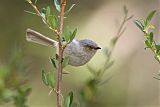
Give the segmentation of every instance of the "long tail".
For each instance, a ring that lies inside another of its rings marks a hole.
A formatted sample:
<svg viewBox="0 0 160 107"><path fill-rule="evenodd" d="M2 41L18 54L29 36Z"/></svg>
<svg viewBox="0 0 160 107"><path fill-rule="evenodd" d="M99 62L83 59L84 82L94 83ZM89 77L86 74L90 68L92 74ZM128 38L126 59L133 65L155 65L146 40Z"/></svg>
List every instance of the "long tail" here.
<svg viewBox="0 0 160 107"><path fill-rule="evenodd" d="M57 48L58 44L58 42L47 37L43 35L38 32L35 31L31 29L27 29L26 32L26 39L27 41L37 43L42 45L49 46L55 48Z"/></svg>

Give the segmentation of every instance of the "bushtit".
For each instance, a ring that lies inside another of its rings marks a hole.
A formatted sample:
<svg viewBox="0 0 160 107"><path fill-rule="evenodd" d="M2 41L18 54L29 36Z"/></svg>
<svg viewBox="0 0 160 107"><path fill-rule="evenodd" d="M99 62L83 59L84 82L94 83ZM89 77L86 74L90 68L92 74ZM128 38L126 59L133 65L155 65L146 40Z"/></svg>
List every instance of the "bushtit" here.
<svg viewBox="0 0 160 107"><path fill-rule="evenodd" d="M85 64L94 56L98 49L102 49L101 48L97 46L97 45L94 41L86 39L84 40L78 40L74 39L70 44L68 44L64 51L64 54L68 56L69 56L69 65L76 66L80 66ZM26 32L26 40L32 42L37 43L43 45L52 47L56 49L56 53L59 53L57 52L58 50L58 42L43 35L33 30L29 29L27 29Z"/></svg>

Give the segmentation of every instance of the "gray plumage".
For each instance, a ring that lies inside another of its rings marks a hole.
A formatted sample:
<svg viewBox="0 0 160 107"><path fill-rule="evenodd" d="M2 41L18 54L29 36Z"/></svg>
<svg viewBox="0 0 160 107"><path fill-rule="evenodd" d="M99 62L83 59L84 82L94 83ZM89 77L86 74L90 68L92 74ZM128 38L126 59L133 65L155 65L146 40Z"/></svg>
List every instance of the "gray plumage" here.
<svg viewBox="0 0 160 107"><path fill-rule="evenodd" d="M85 64L94 56L98 49L100 49L94 41L86 39L84 40L78 40L74 39L70 44L68 44L64 51L64 54L68 56L69 56L69 64L73 66L80 66ZM47 46L53 47L57 49L55 50L58 51L58 42L47 37L33 30L29 29L27 29L26 32L26 37L27 41L28 41L40 44Z"/></svg>

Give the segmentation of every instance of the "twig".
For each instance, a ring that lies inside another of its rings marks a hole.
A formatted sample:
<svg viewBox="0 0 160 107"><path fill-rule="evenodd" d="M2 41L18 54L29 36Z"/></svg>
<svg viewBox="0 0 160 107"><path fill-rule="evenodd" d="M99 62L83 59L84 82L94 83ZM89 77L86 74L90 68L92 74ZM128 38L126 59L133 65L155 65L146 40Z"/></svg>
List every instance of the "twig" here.
<svg viewBox="0 0 160 107"><path fill-rule="evenodd" d="M46 18L42 16L42 14L39 10L35 4L33 4L31 0L27 0L32 7L33 7L35 11L35 15L40 16L43 21L49 28L50 29L55 33L56 33L58 40L58 55L59 53L58 60L58 72L57 81L57 85L56 89L54 89L50 90L49 95L50 95L52 91L56 92L57 96L57 107L62 107L62 103L63 97L61 92L62 88L62 73L63 75L62 68L62 61L64 50L67 44L62 44L61 36L62 36L64 25L64 17L65 11L66 1L68 0L61 0L61 5L60 16L59 14L60 21L59 25L60 25L59 29L56 29L52 28L52 27L49 23Z"/></svg>
<svg viewBox="0 0 160 107"><path fill-rule="evenodd" d="M117 41L123 34L126 29L125 25L129 19L130 19L134 16L132 14L129 18L128 16L128 12L127 14L126 12L122 22L121 23L119 28L116 34L116 40L117 38L116 43ZM105 66L108 65L110 62L111 64L111 57L113 52L115 48L115 45L113 45L110 50L107 51L110 53L107 54L107 58L104 64L104 65L100 71L102 72L100 73L99 77L103 76L106 70L110 67L112 66Z"/></svg>
<svg viewBox="0 0 160 107"><path fill-rule="evenodd" d="M31 2L29 2L31 6L32 6L35 11L37 16L41 17L42 19L49 28L50 29L55 33L58 35L59 35L59 31L58 33L57 29L54 29L52 28L44 17L42 17L41 13L37 7L36 5L35 5Z"/></svg>
<svg viewBox="0 0 160 107"><path fill-rule="evenodd" d="M63 53L62 49L61 36L63 32L64 24L64 17L66 2L66 0L61 0L61 4L60 19L60 25L58 37L58 40L59 44L58 42L59 52L58 67L58 72L57 87L57 93L58 91L57 96L57 107L62 107L62 103L61 92L62 88L61 90L62 78L62 61Z"/></svg>

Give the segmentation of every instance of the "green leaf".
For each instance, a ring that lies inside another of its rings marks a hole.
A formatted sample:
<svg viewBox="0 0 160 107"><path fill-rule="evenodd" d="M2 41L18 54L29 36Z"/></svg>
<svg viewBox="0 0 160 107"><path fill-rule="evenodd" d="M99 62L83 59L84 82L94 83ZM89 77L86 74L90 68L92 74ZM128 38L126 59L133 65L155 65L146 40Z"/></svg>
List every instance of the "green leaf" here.
<svg viewBox="0 0 160 107"><path fill-rule="evenodd" d="M55 80L52 72L48 72L47 76L47 80L50 87L53 88L55 87Z"/></svg>
<svg viewBox="0 0 160 107"><path fill-rule="evenodd" d="M71 91L67 96L65 100L64 107L71 107L72 101L73 103L73 92Z"/></svg>
<svg viewBox="0 0 160 107"><path fill-rule="evenodd" d="M154 45L156 46L156 52L159 56L160 52L159 54L160 50L160 45L158 44Z"/></svg>
<svg viewBox="0 0 160 107"><path fill-rule="evenodd" d="M49 16L51 12L50 13L51 10L49 6L47 6L46 11L46 17L48 17Z"/></svg>
<svg viewBox="0 0 160 107"><path fill-rule="evenodd" d="M53 0L56 8L56 10L60 12L60 8L61 0Z"/></svg>
<svg viewBox="0 0 160 107"><path fill-rule="evenodd" d="M58 18L54 15L50 15L47 17L47 21L53 29L56 29L58 25Z"/></svg>
<svg viewBox="0 0 160 107"><path fill-rule="evenodd" d="M65 41L68 43L70 40L70 35L72 35L72 33L69 29L68 27L64 29L64 35L63 33Z"/></svg>
<svg viewBox="0 0 160 107"><path fill-rule="evenodd" d="M149 37L149 41L152 42L153 42L153 32L150 32Z"/></svg>
<svg viewBox="0 0 160 107"><path fill-rule="evenodd" d="M24 10L25 12L33 15L38 15L35 13L30 11Z"/></svg>
<svg viewBox="0 0 160 107"><path fill-rule="evenodd" d="M50 72L49 72L46 74L43 69L42 72L42 77L43 83L47 86L52 87L50 88L54 88L55 84L55 80L53 74Z"/></svg>
<svg viewBox="0 0 160 107"><path fill-rule="evenodd" d="M72 32L70 31L68 27L64 30L64 38L65 40L68 44L72 42L72 41L75 37L77 32L77 29L76 29Z"/></svg>
<svg viewBox="0 0 160 107"><path fill-rule="evenodd" d="M138 28L142 31L144 30L144 26L143 25L140 21L137 20L135 21L134 22Z"/></svg>
<svg viewBox="0 0 160 107"><path fill-rule="evenodd" d="M69 62L69 56L66 56L63 60L62 66L63 68L67 66Z"/></svg>
<svg viewBox="0 0 160 107"><path fill-rule="evenodd" d="M72 4L70 8L64 13L67 14L72 10L75 5L76 4Z"/></svg>
<svg viewBox="0 0 160 107"><path fill-rule="evenodd" d="M41 15L45 20L46 18L46 8L42 8Z"/></svg>
<svg viewBox="0 0 160 107"><path fill-rule="evenodd" d="M44 70L42 70L41 76L42 74L42 79L43 83L47 86L49 85L47 78L47 76Z"/></svg>
<svg viewBox="0 0 160 107"><path fill-rule="evenodd" d="M73 41L72 40L75 38L77 31L77 27L73 32L71 36L70 35L70 39L69 43Z"/></svg>
<svg viewBox="0 0 160 107"><path fill-rule="evenodd" d="M145 44L149 49L151 46L151 45L149 41L147 40L146 39Z"/></svg>
<svg viewBox="0 0 160 107"><path fill-rule="evenodd" d="M47 14L46 13L46 8L42 8L41 13Z"/></svg>
<svg viewBox="0 0 160 107"><path fill-rule="evenodd" d="M50 58L50 60L54 68L57 68L55 58Z"/></svg>
<svg viewBox="0 0 160 107"><path fill-rule="evenodd" d="M149 26L148 25L153 17L156 11L155 9L154 11L150 12L146 19L145 24L145 26Z"/></svg>

